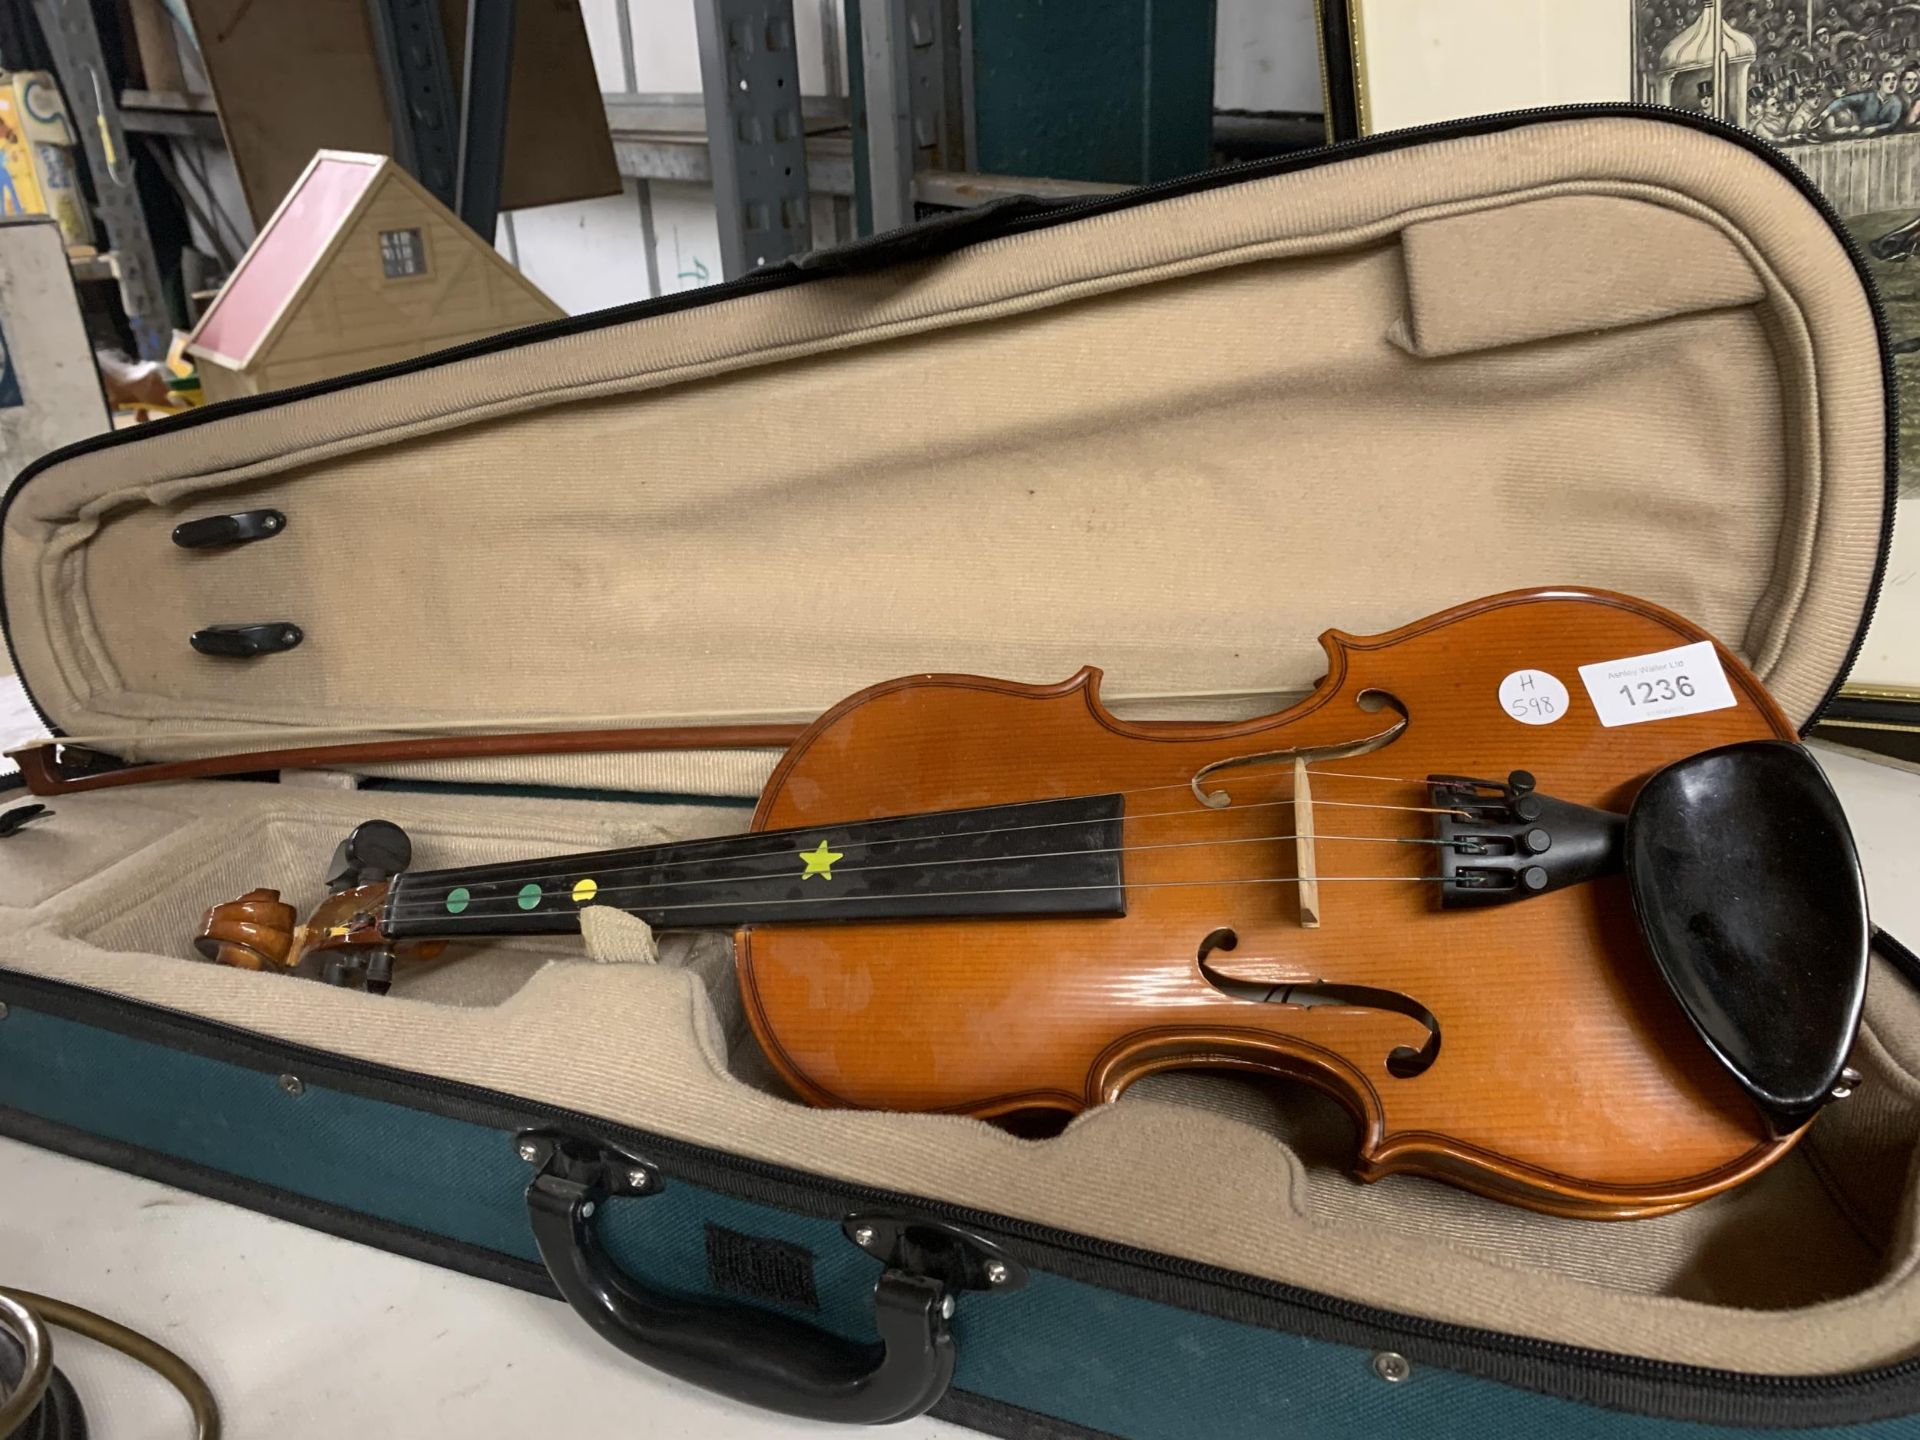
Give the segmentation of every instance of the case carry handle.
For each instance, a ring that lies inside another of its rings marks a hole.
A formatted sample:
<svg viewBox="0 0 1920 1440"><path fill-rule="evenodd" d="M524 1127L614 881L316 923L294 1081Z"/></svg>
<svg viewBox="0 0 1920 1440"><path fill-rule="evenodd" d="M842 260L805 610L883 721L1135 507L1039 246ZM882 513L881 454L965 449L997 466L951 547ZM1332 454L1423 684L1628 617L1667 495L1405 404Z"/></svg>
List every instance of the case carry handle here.
<svg viewBox="0 0 1920 1440"><path fill-rule="evenodd" d="M515 1137L520 1158L540 1167L526 1193L531 1228L542 1260L562 1296L604 1340L653 1368L752 1405L794 1416L843 1423L879 1424L909 1419L926 1411L944 1396L954 1374L957 1352L949 1327L956 1289L1008 1291L1025 1284L1025 1270L990 1243L954 1226L886 1217L849 1216L843 1227L852 1242L888 1261L873 1290L878 1343L850 1341L799 1320L760 1309L645 1289L620 1271L598 1241L591 1221L608 1196L643 1197L659 1193L664 1184L656 1165L618 1149L545 1132L531 1132Z"/></svg>

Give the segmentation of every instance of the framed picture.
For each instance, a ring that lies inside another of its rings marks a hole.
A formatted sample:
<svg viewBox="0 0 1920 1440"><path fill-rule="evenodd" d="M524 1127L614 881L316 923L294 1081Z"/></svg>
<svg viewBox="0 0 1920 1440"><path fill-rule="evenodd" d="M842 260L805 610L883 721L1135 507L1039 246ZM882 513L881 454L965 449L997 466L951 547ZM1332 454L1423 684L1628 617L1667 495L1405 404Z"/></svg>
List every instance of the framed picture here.
<svg viewBox="0 0 1920 1440"><path fill-rule="evenodd" d="M1326 83L1325 110L1330 139L1344 139L1480 114L1573 102L1628 99L1632 53L1632 0L1317 0Z"/></svg>
<svg viewBox="0 0 1920 1440"><path fill-rule="evenodd" d="M1877 610L1847 683L1825 720L1834 726L1920 732L1920 497L1920 0L1318 0L1328 137L1344 139L1481 114L1570 103L1627 100L1699 111L1742 127L1778 146L1826 194L1867 257L1888 315L1899 393L1902 460L1900 513Z"/></svg>
<svg viewBox="0 0 1920 1440"><path fill-rule="evenodd" d="M1898 521L1875 616L1847 682L1823 718L1822 726L1839 730L1907 732L1920 737L1920 520ZM1902 431L1913 425L1908 408L1920 403L1920 379L1910 379L1902 364ZM1920 505L1920 486L1911 468L1902 469L1901 506ZM1916 443L1903 437L1903 449Z"/></svg>

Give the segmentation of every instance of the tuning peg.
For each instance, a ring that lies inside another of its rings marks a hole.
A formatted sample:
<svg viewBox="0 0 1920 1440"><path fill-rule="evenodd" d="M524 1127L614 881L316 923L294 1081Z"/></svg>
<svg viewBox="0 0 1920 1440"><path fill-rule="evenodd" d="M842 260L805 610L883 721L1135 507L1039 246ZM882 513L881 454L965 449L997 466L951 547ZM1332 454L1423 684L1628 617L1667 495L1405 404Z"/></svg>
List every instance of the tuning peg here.
<svg viewBox="0 0 1920 1440"><path fill-rule="evenodd" d="M325 883L333 889L369 884L389 878L406 870L411 862L411 841L402 828L388 821L375 819L360 823L338 846L329 865Z"/></svg>

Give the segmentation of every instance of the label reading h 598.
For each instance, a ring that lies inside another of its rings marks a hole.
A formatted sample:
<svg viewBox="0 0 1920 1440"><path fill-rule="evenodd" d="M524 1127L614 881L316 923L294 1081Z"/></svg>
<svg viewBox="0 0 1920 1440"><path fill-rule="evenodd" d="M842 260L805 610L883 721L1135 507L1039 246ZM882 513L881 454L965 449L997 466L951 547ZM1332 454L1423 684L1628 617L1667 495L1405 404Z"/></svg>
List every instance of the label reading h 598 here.
<svg viewBox="0 0 1920 1440"><path fill-rule="evenodd" d="M1737 703L1713 643L1704 641L1658 652L1580 666L1581 677L1603 725L1616 727L1733 707Z"/></svg>

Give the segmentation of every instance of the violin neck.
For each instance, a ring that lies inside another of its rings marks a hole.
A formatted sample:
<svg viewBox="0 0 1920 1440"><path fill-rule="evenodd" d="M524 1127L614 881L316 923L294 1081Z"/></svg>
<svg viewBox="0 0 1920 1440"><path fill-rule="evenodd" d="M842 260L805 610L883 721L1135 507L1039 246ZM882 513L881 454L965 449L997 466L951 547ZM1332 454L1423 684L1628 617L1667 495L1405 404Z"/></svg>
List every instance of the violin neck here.
<svg viewBox="0 0 1920 1440"><path fill-rule="evenodd" d="M635 914L657 929L726 930L763 923L824 923L911 918L1123 915L1121 796L1103 795L957 810L455 869L406 873L393 880L381 919L381 931L396 940L575 932L585 907L603 903Z"/></svg>

